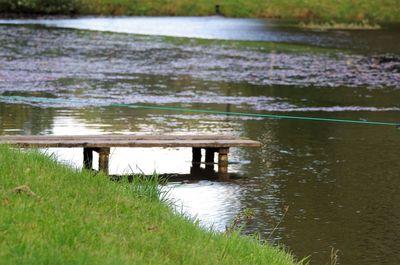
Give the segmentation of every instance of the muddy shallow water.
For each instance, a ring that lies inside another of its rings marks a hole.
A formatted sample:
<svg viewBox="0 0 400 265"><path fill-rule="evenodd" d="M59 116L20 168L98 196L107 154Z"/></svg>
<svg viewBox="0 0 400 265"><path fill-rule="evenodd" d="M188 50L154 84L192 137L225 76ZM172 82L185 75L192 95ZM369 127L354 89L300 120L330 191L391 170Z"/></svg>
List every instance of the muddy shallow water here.
<svg viewBox="0 0 400 265"><path fill-rule="evenodd" d="M287 52L224 45L173 44L160 37L142 36L28 26L4 26L0 27L0 91L2 96L26 96L24 100L3 100L0 104L0 133L5 134L70 134L125 133L224 134L248 137L262 142L262 149L232 149L229 170L237 174L231 180L222 181L208 178L170 182L172 198L186 212L199 218L202 224L223 231L225 227L243 208L255 209L255 220L244 228L244 233L260 233L263 239L283 244L300 257L311 255L314 264L326 264L332 247L340 250L341 264L396 264L400 259L400 197L397 191L400 170L399 157L400 131L393 126L369 126L353 124L343 124L173 112L107 106L112 103L141 104L216 110L266 113L374 121L398 122L400 112L400 75L393 61L385 61L386 54L375 53L371 55L338 50L325 53L318 51ZM114 149L111 158L111 173L121 173L135 171L188 174L190 170L191 151L187 149ZM54 150L61 160L80 168L82 161L81 149ZM55 98L63 102L32 101L31 97ZM279 222L287 205L289 210L276 231L271 235L272 230Z"/></svg>

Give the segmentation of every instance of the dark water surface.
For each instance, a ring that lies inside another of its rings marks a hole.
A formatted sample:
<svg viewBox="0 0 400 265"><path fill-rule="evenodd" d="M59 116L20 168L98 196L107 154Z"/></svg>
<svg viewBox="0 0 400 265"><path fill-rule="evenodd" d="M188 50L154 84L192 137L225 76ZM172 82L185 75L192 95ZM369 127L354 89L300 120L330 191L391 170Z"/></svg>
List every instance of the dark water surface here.
<svg viewBox="0 0 400 265"><path fill-rule="evenodd" d="M329 260L331 247L340 250L341 264L398 264L400 260L400 162L400 131L393 126L378 126L269 119L150 110L107 106L112 103L141 104L190 108L376 121L397 122L400 116L400 74L392 64L378 63L374 57L384 56L377 51L373 56L358 53L284 52L213 44L207 45L174 44L157 37L152 37L27 26L4 26L0 27L0 92L2 96L26 96L25 100L3 100L0 104L0 134L65 134L128 133L149 134L160 133L183 134L221 134L242 136L261 141L263 145L260 149L232 149L229 168L237 177L225 181L209 179L175 181L169 184L172 188L171 197L183 211L199 218L202 224L223 231L226 225L243 209L250 208L255 210L255 220L244 229L244 233L260 233L263 239L286 245L297 257L312 256L312 264L326 264ZM123 149L112 150L111 173L150 172L187 174L190 170L191 149ZM78 167L82 165L82 153L80 149L54 150L60 159ZM54 98L65 102L33 102L30 97ZM288 212L275 232L271 233L282 218L286 207Z"/></svg>

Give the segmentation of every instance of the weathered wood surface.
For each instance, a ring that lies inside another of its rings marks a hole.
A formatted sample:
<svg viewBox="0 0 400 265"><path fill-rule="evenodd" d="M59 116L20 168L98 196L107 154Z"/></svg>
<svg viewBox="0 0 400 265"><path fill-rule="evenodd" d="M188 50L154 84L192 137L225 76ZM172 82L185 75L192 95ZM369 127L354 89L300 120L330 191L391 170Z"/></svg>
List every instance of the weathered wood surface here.
<svg viewBox="0 0 400 265"><path fill-rule="evenodd" d="M260 142L231 136L205 135L147 135L95 135L73 136L43 135L23 135L19 136L0 136L0 143L14 145L21 147L76 147L99 148L122 147L187 147L210 148L248 147L259 147L261 146Z"/></svg>

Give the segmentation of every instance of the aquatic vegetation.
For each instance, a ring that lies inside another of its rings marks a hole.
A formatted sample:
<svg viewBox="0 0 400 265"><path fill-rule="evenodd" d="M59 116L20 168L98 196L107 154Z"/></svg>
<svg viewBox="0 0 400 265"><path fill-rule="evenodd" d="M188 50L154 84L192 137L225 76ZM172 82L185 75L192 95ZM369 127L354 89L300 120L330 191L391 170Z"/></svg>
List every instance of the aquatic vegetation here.
<svg viewBox="0 0 400 265"><path fill-rule="evenodd" d="M175 99L159 94L145 97L132 84L135 75L151 75L161 77L189 76L195 80L205 80L229 82L245 82L256 85L285 85L338 87L342 86L359 87L364 86L373 88L382 87L399 87L399 73L394 62L372 60L369 56L340 52L333 50L288 44L257 42L217 41L204 41L179 38L170 38L59 29L19 27L0 27L0 40L3 48L0 52L0 62L3 66L0 70L0 78L4 81L0 85L0 90L12 92L47 92L53 96L80 98L84 97L102 100L107 99L107 103L153 103L164 104L173 103ZM213 95L212 102L234 102L238 104L242 101L252 105L268 106L270 110L280 111L279 106L261 103L269 99L255 98L256 103L244 97L226 98ZM190 103L208 103L210 98L199 94L192 97L179 97L179 102ZM116 79L122 85L132 88L129 93L114 88L109 92L107 86L115 86ZM292 106L286 106L286 112ZM63 89L59 89L61 81Z"/></svg>
<svg viewBox="0 0 400 265"><path fill-rule="evenodd" d="M228 234L233 233L231 232L237 231L244 227L247 224L251 222L254 217L255 213L255 212L253 209L249 208L245 208L237 214L230 224L226 226L225 233Z"/></svg>
<svg viewBox="0 0 400 265"><path fill-rule="evenodd" d="M302 22L297 25L301 28L317 30L376 30L381 29L381 26L375 23L371 23L367 20L362 20L364 21L358 22L346 23L333 21L320 23L311 21L312 22Z"/></svg>

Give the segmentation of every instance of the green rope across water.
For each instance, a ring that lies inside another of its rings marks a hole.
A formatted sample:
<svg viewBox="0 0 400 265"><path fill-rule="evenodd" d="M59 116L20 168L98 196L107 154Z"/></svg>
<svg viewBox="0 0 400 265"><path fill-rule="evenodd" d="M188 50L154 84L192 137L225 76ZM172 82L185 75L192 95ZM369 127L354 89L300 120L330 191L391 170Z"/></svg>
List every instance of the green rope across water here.
<svg viewBox="0 0 400 265"><path fill-rule="evenodd" d="M279 115L271 114L255 113L237 112L219 111L213 110L195 109L185 108L169 107L151 106L146 105L124 104L118 104L112 103L106 105L113 107L121 107L136 108L156 110L160 110L181 112L202 113L208 114L227 115L243 116L268 118L275 119L291 119L296 120L319 121L325 122L348 123L357 124L372 125L399 126L399 123L389 122L370 121L341 119L327 118L311 117L301 116ZM28 101L33 102L56 103L63 103L86 104L106 104L106 102L100 102L80 100L68 100L37 97L9 96L0 96L0 99L10 101Z"/></svg>

